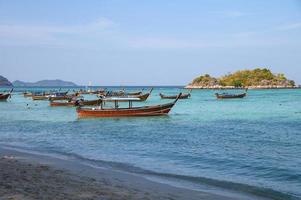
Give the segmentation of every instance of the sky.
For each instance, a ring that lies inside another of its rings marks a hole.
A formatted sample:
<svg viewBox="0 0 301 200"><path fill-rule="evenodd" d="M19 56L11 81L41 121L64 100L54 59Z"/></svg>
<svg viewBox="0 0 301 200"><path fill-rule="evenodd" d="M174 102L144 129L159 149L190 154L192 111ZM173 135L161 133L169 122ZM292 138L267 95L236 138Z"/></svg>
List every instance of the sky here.
<svg viewBox="0 0 301 200"><path fill-rule="evenodd" d="M276 73L285 73L287 77L301 84L301 0L172 0L45 0L41 1L33 0L0 0L0 74L11 80L34 81L45 79L61 79L74 82L81 85L87 85L90 80L95 85L185 85L197 76L208 73L214 76L219 76L242 69L252 69L258 67L267 67Z"/></svg>

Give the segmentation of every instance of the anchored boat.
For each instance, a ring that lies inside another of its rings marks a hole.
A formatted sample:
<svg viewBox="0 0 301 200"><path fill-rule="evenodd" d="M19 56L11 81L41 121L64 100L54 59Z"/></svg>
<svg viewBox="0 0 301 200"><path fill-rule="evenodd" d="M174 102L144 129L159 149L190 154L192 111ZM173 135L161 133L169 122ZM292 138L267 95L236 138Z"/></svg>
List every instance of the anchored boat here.
<svg viewBox="0 0 301 200"><path fill-rule="evenodd" d="M158 95L162 98L160 99L176 99L178 95L165 95L161 93ZM189 93L182 93L180 97L178 98L181 99L187 99L191 97L191 91L193 90L190 90Z"/></svg>
<svg viewBox="0 0 301 200"><path fill-rule="evenodd" d="M102 100L101 99L93 100L88 100L78 99L78 100L62 101L50 101L50 106L56 107L61 106L96 106L100 105Z"/></svg>
<svg viewBox="0 0 301 200"><path fill-rule="evenodd" d="M101 94L105 93L105 89L101 88L97 90L90 90L92 89L85 90L81 89L78 91L76 92L82 95L85 94Z"/></svg>
<svg viewBox="0 0 301 200"><path fill-rule="evenodd" d="M33 93L31 92L24 92L23 95L25 97L32 97Z"/></svg>
<svg viewBox="0 0 301 200"><path fill-rule="evenodd" d="M139 117L154 116L158 116L167 115L172 108L178 100L181 95L181 92L176 99L173 102L159 105L149 106L133 107L132 104L133 101L137 101L137 98L131 97L133 98L123 97L115 97L103 98L101 102L100 107L86 108L78 107L77 111L78 115L81 118L98 117ZM111 102L114 101L114 108L105 108L103 104L107 101ZM128 107L124 108L120 108L119 106L119 102L124 102L127 101L128 103Z"/></svg>
<svg viewBox="0 0 301 200"><path fill-rule="evenodd" d="M99 95L99 97L104 98L110 99L108 98L110 97L118 97L124 99L128 98L132 98L136 99L132 101L146 101L147 99L151 94L153 90L153 88L151 88L151 89L148 93L135 95L125 95L120 93L112 92L108 92L104 95ZM122 101L128 101L126 100L119 100ZM108 101L110 101L109 99Z"/></svg>
<svg viewBox="0 0 301 200"><path fill-rule="evenodd" d="M52 101L57 100L69 100L73 98L73 97L79 95L77 94L67 95L68 91L66 92L62 92L48 93L44 92L40 93L36 93L32 94L32 100L48 100Z"/></svg>
<svg viewBox="0 0 301 200"><path fill-rule="evenodd" d="M32 99L32 100L36 101L34 100L48 100L50 95L52 94L49 92L36 92L31 95Z"/></svg>
<svg viewBox="0 0 301 200"><path fill-rule="evenodd" d="M60 100L67 100L71 101L73 98L78 96L79 95L78 93L67 95L67 93L63 93L65 94L57 94L51 95L47 98L51 101Z"/></svg>
<svg viewBox="0 0 301 200"><path fill-rule="evenodd" d="M13 90L12 88L11 91L8 93L0 93L0 101L7 101L8 98L11 97L11 92L12 94Z"/></svg>
<svg viewBox="0 0 301 200"><path fill-rule="evenodd" d="M240 98L244 98L247 94L247 88L246 91L243 93L237 94L221 93L222 94L217 93L215 94L218 100L219 99L229 99Z"/></svg>
<svg viewBox="0 0 301 200"><path fill-rule="evenodd" d="M48 96L42 95L33 95L32 98L32 100L36 101L37 100L48 100Z"/></svg>
<svg viewBox="0 0 301 200"><path fill-rule="evenodd" d="M141 95L142 93L142 91L138 91L140 92L127 92L124 94L129 95Z"/></svg>

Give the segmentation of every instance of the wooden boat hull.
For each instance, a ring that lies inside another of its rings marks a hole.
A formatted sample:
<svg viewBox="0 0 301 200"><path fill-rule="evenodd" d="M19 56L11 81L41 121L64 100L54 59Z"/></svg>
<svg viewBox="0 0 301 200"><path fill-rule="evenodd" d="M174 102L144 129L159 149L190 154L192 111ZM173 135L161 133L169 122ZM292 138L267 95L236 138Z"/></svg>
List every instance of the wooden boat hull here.
<svg viewBox="0 0 301 200"><path fill-rule="evenodd" d="M81 95L90 94L90 92L83 91L79 91L77 92Z"/></svg>
<svg viewBox="0 0 301 200"><path fill-rule="evenodd" d="M147 94L137 95L131 96L134 97L139 98L141 102L142 101L146 101L150 95L152 93L145 93Z"/></svg>
<svg viewBox="0 0 301 200"><path fill-rule="evenodd" d="M33 95L34 94L25 92L24 94L23 92L24 97L32 97Z"/></svg>
<svg viewBox="0 0 301 200"><path fill-rule="evenodd" d="M80 101L79 104L81 106L96 106L100 105L102 101L99 99L95 100L91 100L85 101Z"/></svg>
<svg viewBox="0 0 301 200"><path fill-rule="evenodd" d="M0 101L6 101L10 96L10 94L0 94Z"/></svg>
<svg viewBox="0 0 301 200"><path fill-rule="evenodd" d="M173 106L174 106L175 102L166 104L154 106L148 106L133 108L125 108L115 109L87 108L80 108L80 107L77 109L78 117L82 118L107 117L141 117L154 116L158 116L167 115Z"/></svg>
<svg viewBox="0 0 301 200"><path fill-rule="evenodd" d="M151 89L148 93L142 94L142 91L141 94L133 95L128 95L129 93L126 94L126 96L124 92L123 92L110 94L103 95L101 96L108 97L114 97L129 98L138 98L138 100L133 100L136 101L146 101L151 94L153 90L153 88L151 88ZM122 102L121 100L120 102Z"/></svg>
<svg viewBox="0 0 301 200"><path fill-rule="evenodd" d="M75 96L58 96L56 97L51 97L47 98L51 101L60 100L70 100Z"/></svg>
<svg viewBox="0 0 301 200"><path fill-rule="evenodd" d="M125 94L130 95L141 95L142 94L141 90L140 92L128 92Z"/></svg>
<svg viewBox="0 0 301 200"><path fill-rule="evenodd" d="M175 95L170 96L164 95L160 93L159 96L160 94L161 99L175 99L179 96ZM181 99L187 99L192 95L188 94L183 94L178 98Z"/></svg>
<svg viewBox="0 0 301 200"><path fill-rule="evenodd" d="M49 97L47 96L32 96L32 100L48 100Z"/></svg>
<svg viewBox="0 0 301 200"><path fill-rule="evenodd" d="M101 100L99 99L97 100L92 100L84 101L80 101L64 102L58 102L52 101L50 102L50 106L56 107L63 106L97 106L101 104Z"/></svg>
<svg viewBox="0 0 301 200"><path fill-rule="evenodd" d="M69 107L75 106L75 102L60 102L50 101L50 106L55 107L62 107L65 106L63 107L71 106Z"/></svg>
<svg viewBox="0 0 301 200"><path fill-rule="evenodd" d="M147 94L139 95L135 95L123 96L119 96L117 97L124 98L137 98L137 100L132 100L135 101L146 101L147 99L150 95L150 93L145 93ZM121 102L126 102L127 100L122 101L124 100L122 100L118 100ZM114 100L110 101L113 102L114 102Z"/></svg>
<svg viewBox="0 0 301 200"><path fill-rule="evenodd" d="M105 92L103 91L94 91L90 92L90 94L103 94Z"/></svg>
<svg viewBox="0 0 301 200"><path fill-rule="evenodd" d="M228 95L216 94L217 99L230 99L243 98L248 94L244 93L242 94Z"/></svg>

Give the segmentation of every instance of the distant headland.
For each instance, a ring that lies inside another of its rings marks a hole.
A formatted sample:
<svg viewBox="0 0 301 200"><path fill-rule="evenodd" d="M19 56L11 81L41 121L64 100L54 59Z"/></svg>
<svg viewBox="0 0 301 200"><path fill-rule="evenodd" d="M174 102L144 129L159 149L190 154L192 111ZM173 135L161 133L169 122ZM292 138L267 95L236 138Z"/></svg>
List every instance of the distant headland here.
<svg viewBox="0 0 301 200"><path fill-rule="evenodd" d="M238 88L261 89L285 89L298 88L293 80L288 80L284 74L278 74L272 73L269 69L265 68L257 68L253 70L242 70L217 78L213 77L208 74L202 75L194 79L192 83L188 84L185 88L192 89L233 89Z"/></svg>
<svg viewBox="0 0 301 200"><path fill-rule="evenodd" d="M6 78L0 75L0 87L12 87L13 86L11 82Z"/></svg>
<svg viewBox="0 0 301 200"><path fill-rule="evenodd" d="M65 81L57 79L53 80L43 80L35 82L25 82L17 80L13 82L11 82L6 78L0 75L0 87L74 87L79 86L74 83L69 81Z"/></svg>
<svg viewBox="0 0 301 200"><path fill-rule="evenodd" d="M35 82L25 82L17 80L13 82L12 81L13 86L18 87L74 87L78 86L74 83L69 81L65 81L57 79L55 80L43 80Z"/></svg>

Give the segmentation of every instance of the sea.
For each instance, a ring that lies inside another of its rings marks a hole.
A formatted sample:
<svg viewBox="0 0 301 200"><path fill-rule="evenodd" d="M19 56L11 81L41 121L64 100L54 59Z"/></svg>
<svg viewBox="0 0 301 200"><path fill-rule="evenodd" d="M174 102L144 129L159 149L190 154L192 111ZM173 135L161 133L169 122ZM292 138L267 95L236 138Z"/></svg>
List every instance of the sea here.
<svg viewBox="0 0 301 200"><path fill-rule="evenodd" d="M21 150L47 154L79 160L95 167L106 167L140 175L152 180L190 189L203 191L247 193L261 197L273 199L301 199L301 90L297 89L249 90L246 98L242 99L216 100L214 93L222 91L206 90L193 90L190 99L179 100L171 111L168 116L150 117L78 119L75 107L50 107L48 101L33 101L29 98L23 98L22 91L40 91L59 90L59 88L36 88L15 88L12 98L5 102L0 102L0 145ZM165 87L155 87L147 102L134 102L134 106L163 104L173 100L161 100L159 94L175 95L181 92L189 92L179 86ZM147 92L151 88L146 86L126 87L126 91L139 91L144 88L143 92ZM96 95L84 95L85 99L96 99ZM71 90L80 88L60 88L61 91ZM108 90L119 90L119 87L107 87ZM231 90L230 93L240 93L240 90Z"/></svg>

